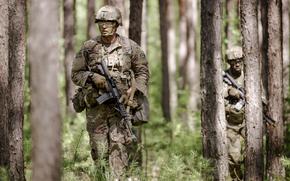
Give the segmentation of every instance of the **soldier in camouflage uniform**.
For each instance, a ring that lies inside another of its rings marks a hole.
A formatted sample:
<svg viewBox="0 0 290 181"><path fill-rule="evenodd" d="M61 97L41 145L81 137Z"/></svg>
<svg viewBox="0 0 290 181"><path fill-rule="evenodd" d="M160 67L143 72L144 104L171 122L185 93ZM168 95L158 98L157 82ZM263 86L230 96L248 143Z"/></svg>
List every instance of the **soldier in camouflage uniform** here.
<svg viewBox="0 0 290 181"><path fill-rule="evenodd" d="M140 103L134 98L133 102L127 99L135 92L135 95L142 95L147 97L147 88L149 76L148 64L144 53L138 45L131 40L116 33L118 26L122 24L122 20L120 10L112 6L105 6L100 8L96 15L95 21L98 25L101 35L95 38L89 40L84 43L81 49L77 54L72 67L72 79L75 84L83 88L84 92L84 100L86 109L87 129L89 134L91 150L91 155L97 166L100 165L99 161L103 159L107 160L112 171L114 178L121 178L128 165L128 148L132 141L129 137L128 131L121 130L119 126L121 118L120 114L115 109L113 103L108 102L98 105L95 99L107 91L107 85L105 77L99 74L96 65L103 61L106 63L109 71L122 95L121 99L124 104L134 107ZM134 78L136 85L136 92L132 90L131 81Z"/></svg>
<svg viewBox="0 0 290 181"><path fill-rule="evenodd" d="M231 180L242 180L243 175L241 165L244 159L243 157L244 147L244 108L238 111L235 107L236 102L237 103L241 96L238 90L228 84L224 83L224 87L225 91L224 92L226 117L227 123L227 136L229 163L229 169ZM234 47L230 49L226 52L227 60L231 67L225 71L227 73L234 79L236 83L242 86L244 85L243 62L243 55L241 47Z"/></svg>

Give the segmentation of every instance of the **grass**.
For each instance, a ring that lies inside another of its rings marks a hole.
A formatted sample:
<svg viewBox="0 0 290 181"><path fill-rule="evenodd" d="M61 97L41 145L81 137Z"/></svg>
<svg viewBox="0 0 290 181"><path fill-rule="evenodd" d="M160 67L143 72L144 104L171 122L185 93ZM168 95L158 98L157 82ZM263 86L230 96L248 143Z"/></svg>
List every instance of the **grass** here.
<svg viewBox="0 0 290 181"><path fill-rule="evenodd" d="M157 177L160 181L165 180L176 180L180 179L185 180L201 180L201 171L209 168L207 161L204 160L201 155L201 140L199 132L193 133L189 131L184 127L171 123L167 123L161 118L154 117L154 119L142 129L143 143L139 148L142 148L143 158L143 169L138 168L134 162L129 169L127 175L131 175L133 177L137 177L142 180L151 180ZM96 168L90 156L89 140L87 132L85 130L85 122L84 115L79 115L73 122L65 121L63 127L63 180L107 180L110 176L109 168L105 165L104 167L107 171L105 175L100 174ZM175 128L180 130L178 131L174 130Z"/></svg>

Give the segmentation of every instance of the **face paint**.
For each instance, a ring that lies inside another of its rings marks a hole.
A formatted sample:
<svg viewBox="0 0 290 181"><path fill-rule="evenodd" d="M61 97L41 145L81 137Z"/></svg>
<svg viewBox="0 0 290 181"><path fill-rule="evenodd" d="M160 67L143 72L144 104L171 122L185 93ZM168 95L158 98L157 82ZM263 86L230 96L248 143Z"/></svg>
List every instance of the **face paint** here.
<svg viewBox="0 0 290 181"><path fill-rule="evenodd" d="M99 29L101 33L102 36L109 36L114 35L117 29L117 23L113 21L99 21L98 23Z"/></svg>

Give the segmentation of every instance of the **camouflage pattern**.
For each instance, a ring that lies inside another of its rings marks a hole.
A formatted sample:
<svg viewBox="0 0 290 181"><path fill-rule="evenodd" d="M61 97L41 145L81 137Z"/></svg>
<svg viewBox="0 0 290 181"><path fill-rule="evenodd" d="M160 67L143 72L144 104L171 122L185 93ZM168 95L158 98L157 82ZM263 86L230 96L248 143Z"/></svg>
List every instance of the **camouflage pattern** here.
<svg viewBox="0 0 290 181"><path fill-rule="evenodd" d="M226 58L228 62L232 60L236 60L242 58L243 56L242 48L237 46L238 47L233 47L227 50L226 53Z"/></svg>
<svg viewBox="0 0 290 181"><path fill-rule="evenodd" d="M75 95L73 96L72 101L74 109L77 113L81 112L85 109L86 105L84 98L85 97L85 93L83 88L79 87L76 91Z"/></svg>
<svg viewBox="0 0 290 181"><path fill-rule="evenodd" d="M105 103L101 105L97 105L95 99L106 91L102 89L98 89L91 85L90 77L92 74L97 72L96 66L101 60L105 61L112 76L121 92L125 93L130 86L130 77L128 73L130 69L134 72L136 81L137 94L141 94L147 97L147 86L149 77L148 64L144 53L138 45L130 39L117 35L116 41L109 46L105 46L102 42L100 37L86 41L77 55L73 63L72 70L72 79L75 84L82 87L87 90L87 94L85 96L86 107L87 129L89 133L92 157L98 165L98 160L103 159L107 159L115 177L120 177L123 173L128 164L128 155L127 148L130 146L127 141L128 137L127 131L120 129L120 124L121 118L119 113L115 109L113 104ZM85 50L89 52L89 60L85 61L84 54Z"/></svg>
<svg viewBox="0 0 290 181"><path fill-rule="evenodd" d="M119 24L117 25L122 25L122 20L121 13L119 9L113 6L107 5L99 9L99 10L96 15L95 19L95 23L98 23L100 21L115 21Z"/></svg>
<svg viewBox="0 0 290 181"><path fill-rule="evenodd" d="M239 111L235 110L234 106L237 101L236 98L230 96L229 94L229 90L234 88L224 83L224 88L225 106L227 125L227 133L228 153L229 165L230 177L232 177L228 180L237 180L241 179L243 175L241 167L242 164L244 159L244 138L245 134L244 125L245 127L244 120L244 108L243 108ZM244 82L244 77L243 72L240 77L235 78L235 82L242 86L243 86ZM225 71L232 76L233 77L234 77L231 72L231 68Z"/></svg>

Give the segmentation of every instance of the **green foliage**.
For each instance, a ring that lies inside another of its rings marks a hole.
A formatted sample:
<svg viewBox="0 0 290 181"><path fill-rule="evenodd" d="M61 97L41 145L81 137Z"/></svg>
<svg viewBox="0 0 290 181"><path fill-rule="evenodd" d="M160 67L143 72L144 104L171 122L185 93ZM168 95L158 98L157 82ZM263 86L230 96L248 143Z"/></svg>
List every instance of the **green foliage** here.
<svg viewBox="0 0 290 181"><path fill-rule="evenodd" d="M289 178L290 179L289 171L290 169L290 158L284 157L282 159L283 166L284 166L286 170L286 174L287 178Z"/></svg>
<svg viewBox="0 0 290 181"><path fill-rule="evenodd" d="M64 173L64 179L66 180L68 176L72 175L76 180L80 180L80 178L87 177L89 178L89 174L93 175L93 162L90 157L89 140L87 133L85 131L85 118L83 114L79 114L73 122L69 121L69 119L65 120L63 126L63 149L64 157L63 155L64 163L63 161Z"/></svg>
<svg viewBox="0 0 290 181"><path fill-rule="evenodd" d="M23 133L23 147L25 167L28 168L25 170L25 174L27 181L29 177L30 179L31 171L31 149L32 151L31 136L30 117L30 105L31 101L29 85L30 84L29 69L29 62L27 61L25 65L25 73L24 92L24 114Z"/></svg>
<svg viewBox="0 0 290 181"><path fill-rule="evenodd" d="M176 124L172 123L166 123L161 117L159 121L155 121L145 127L146 135L151 135L150 138L146 138L145 145L145 149L148 154L148 161L149 171L153 171L151 177L154 177L154 171L151 170L157 170L159 176L159 180L202 180L201 175L201 171L210 172L211 169L208 162L202 158L201 149L201 139L199 133L193 133L186 130L186 128L181 125L181 123Z"/></svg>
<svg viewBox="0 0 290 181"><path fill-rule="evenodd" d="M290 119L289 121L290 115L290 100L289 95L288 98L284 100L284 111L285 129L285 138L284 142L287 143L289 143L290 141ZM284 148L285 152L285 158L283 159L283 163L285 167L286 179L286 180L290 180L290 144L285 144ZM287 94L290 95L289 93Z"/></svg>
<svg viewBox="0 0 290 181"><path fill-rule="evenodd" d="M3 181L8 181L9 179L7 169L3 167L0 167L0 180Z"/></svg>

